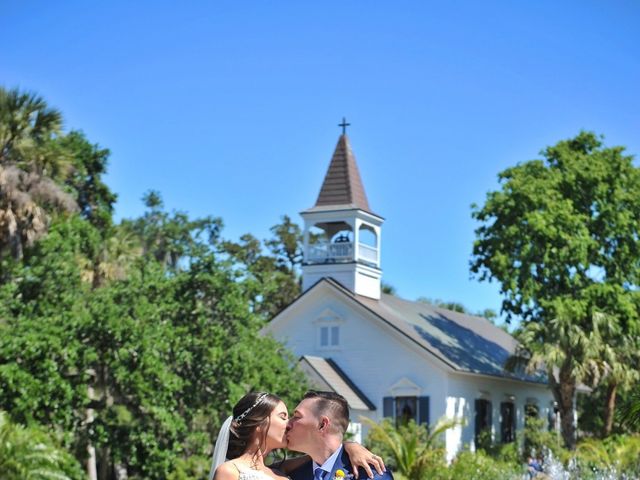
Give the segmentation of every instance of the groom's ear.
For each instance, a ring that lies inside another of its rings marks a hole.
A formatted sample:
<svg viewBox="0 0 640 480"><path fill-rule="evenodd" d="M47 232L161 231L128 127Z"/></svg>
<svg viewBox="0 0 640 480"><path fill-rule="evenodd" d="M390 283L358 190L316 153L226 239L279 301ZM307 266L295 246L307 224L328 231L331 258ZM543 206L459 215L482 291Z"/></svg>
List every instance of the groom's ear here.
<svg viewBox="0 0 640 480"><path fill-rule="evenodd" d="M329 418L325 416L322 416L320 420L319 429L319 430L323 431L324 430L329 426L330 422Z"/></svg>

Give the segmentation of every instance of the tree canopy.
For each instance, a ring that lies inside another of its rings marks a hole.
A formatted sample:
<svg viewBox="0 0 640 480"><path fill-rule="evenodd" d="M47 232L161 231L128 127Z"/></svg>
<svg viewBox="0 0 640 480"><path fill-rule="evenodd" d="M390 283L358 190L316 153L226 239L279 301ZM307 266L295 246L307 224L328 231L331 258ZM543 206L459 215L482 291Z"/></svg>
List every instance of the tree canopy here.
<svg viewBox="0 0 640 480"><path fill-rule="evenodd" d="M576 389L581 382L594 384L600 379L616 381L613 372L620 367L637 370L637 359L628 345L637 345L638 327L638 287L640 276L640 172L622 147L606 147L594 133L582 132L574 138L562 141L541 151L542 158L521 163L499 173L500 189L489 193L483 206L473 208L473 216L480 224L476 231L471 270L481 280L498 281L503 298L502 309L508 317L521 319L523 350L520 358L533 367L545 366L561 413L564 439L568 446L575 446L575 426L573 422L573 403Z"/></svg>
<svg viewBox="0 0 640 480"><path fill-rule="evenodd" d="M221 421L228 415L232 405L249 390L270 390L291 404L298 401L307 383L294 367L295 360L281 344L261 333L267 319L299 293L299 228L287 218L273 228L273 237L262 242L247 234L237 243L222 239L223 220L214 216L193 219L185 212L165 210L160 193L151 190L143 198L147 211L138 218L113 222L115 195L103 181L110 151L88 141L80 131L62 132L62 115L36 95L0 89L0 392L0 407L14 423L36 425L60 437L61 444L100 479L127 478L203 478L208 470L213 439Z"/></svg>

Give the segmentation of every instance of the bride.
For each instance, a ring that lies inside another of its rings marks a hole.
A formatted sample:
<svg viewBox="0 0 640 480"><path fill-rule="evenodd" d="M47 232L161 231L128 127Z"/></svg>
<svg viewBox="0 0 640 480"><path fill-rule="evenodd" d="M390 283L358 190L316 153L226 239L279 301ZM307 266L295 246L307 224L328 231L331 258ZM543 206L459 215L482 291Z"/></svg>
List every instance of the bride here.
<svg viewBox="0 0 640 480"><path fill-rule="evenodd" d="M305 456L286 460L278 464L278 469L265 465L264 459L272 450L286 447L286 429L288 421L288 411L283 401L273 394L262 392L253 392L244 396L233 408L233 416L229 417L221 427L215 447L209 480L251 480L288 479L286 474L309 459ZM358 443L346 442L345 448L354 466L361 466L370 474L370 468L367 461L371 461L372 454ZM374 466L380 474L384 467L382 463Z"/></svg>

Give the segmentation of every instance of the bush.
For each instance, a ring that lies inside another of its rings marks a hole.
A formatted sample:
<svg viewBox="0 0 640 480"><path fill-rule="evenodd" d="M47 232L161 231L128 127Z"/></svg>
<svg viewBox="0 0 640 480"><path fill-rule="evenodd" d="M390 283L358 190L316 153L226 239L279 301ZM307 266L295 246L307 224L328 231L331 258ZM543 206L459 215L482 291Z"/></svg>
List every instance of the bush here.
<svg viewBox="0 0 640 480"><path fill-rule="evenodd" d="M11 422L5 412L0 411L0 479L5 480L22 480L26 479L39 480L54 478L62 480L81 480L84 476L80 466L73 456L58 446L50 436L42 431L33 427L24 427L18 424Z"/></svg>
<svg viewBox="0 0 640 480"><path fill-rule="evenodd" d="M447 480L456 480L460 479L471 480L503 480L518 479L522 478L523 470L519 463L512 463L494 459L482 451L474 452L464 451L457 455L448 468L429 477L430 479Z"/></svg>
<svg viewBox="0 0 640 480"><path fill-rule="evenodd" d="M404 425L396 427L390 420L386 419L378 425L371 421L367 421L372 427L367 438L366 444L369 449L382 455L389 464L397 480L416 480L427 478L431 472L445 468L445 451L439 437L444 431L454 426L457 422L445 420L439 422L432 430L428 431L426 426L416 424L413 420Z"/></svg>
<svg viewBox="0 0 640 480"><path fill-rule="evenodd" d="M595 470L604 471L613 468L620 474L624 474L633 478L638 478L640 475L640 435L614 435L603 440L593 439L587 439L580 442L577 447L576 454L576 459L578 466L591 471Z"/></svg>

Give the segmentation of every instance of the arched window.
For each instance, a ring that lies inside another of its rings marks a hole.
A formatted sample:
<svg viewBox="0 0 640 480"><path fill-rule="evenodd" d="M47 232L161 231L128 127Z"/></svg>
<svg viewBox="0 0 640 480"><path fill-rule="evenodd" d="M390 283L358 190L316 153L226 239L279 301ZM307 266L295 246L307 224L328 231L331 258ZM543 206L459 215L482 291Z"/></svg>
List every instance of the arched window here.
<svg viewBox="0 0 640 480"><path fill-rule="evenodd" d="M353 261L353 232L350 225L345 222L323 222L314 224L309 230L307 262L314 263L336 263Z"/></svg>
<svg viewBox="0 0 640 480"><path fill-rule="evenodd" d="M377 248L377 236L375 231L370 225L362 224L359 229L359 243L363 244L373 248Z"/></svg>

